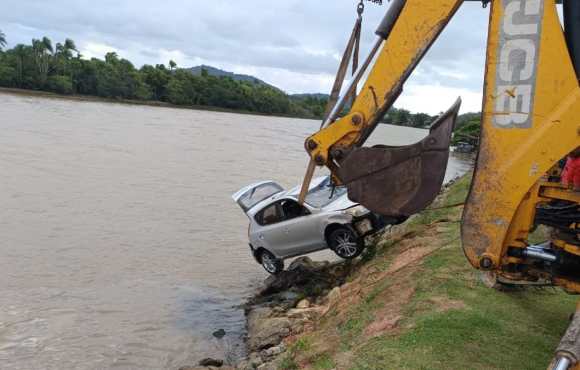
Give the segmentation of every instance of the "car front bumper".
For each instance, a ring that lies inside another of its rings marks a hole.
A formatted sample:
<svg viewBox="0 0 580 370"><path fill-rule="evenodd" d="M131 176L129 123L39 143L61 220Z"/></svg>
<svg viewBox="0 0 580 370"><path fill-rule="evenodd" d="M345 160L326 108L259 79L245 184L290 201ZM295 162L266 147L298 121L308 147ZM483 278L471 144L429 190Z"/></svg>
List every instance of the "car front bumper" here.
<svg viewBox="0 0 580 370"><path fill-rule="evenodd" d="M368 213L362 216L354 218L352 223L355 229L360 235L364 237L373 234L382 230L387 224L382 216L374 213Z"/></svg>
<svg viewBox="0 0 580 370"><path fill-rule="evenodd" d="M253 256L257 263L261 263L258 256L258 251L250 242L249 245L251 252L252 256Z"/></svg>

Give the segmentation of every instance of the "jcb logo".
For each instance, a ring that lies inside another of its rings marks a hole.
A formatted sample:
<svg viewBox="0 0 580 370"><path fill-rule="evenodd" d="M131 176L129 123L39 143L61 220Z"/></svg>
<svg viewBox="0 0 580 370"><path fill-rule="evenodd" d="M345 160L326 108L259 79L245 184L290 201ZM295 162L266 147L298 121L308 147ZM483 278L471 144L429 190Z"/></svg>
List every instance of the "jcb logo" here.
<svg viewBox="0 0 580 370"><path fill-rule="evenodd" d="M496 127L507 128L526 128L531 127L531 114L533 110L533 98L535 90L542 15L543 9L543 0L502 0L503 10L503 15L500 26L499 44L496 80L496 104L493 122Z"/></svg>

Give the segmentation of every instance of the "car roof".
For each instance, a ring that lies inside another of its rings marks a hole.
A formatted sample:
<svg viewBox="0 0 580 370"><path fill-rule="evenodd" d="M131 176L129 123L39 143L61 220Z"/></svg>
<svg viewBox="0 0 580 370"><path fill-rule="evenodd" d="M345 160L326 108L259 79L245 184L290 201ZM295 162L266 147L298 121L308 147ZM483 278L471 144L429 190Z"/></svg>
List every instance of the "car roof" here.
<svg viewBox="0 0 580 370"><path fill-rule="evenodd" d="M249 216L253 216L259 212L265 207L270 204L276 201L284 198L289 199L297 200L299 193L301 189L301 184L289 190L277 193L267 198L256 204L251 208L247 212ZM310 184L309 189L310 190L316 187L325 180L329 176L322 176L313 179ZM247 187L250 188L259 184L268 183L269 181L264 182L255 184Z"/></svg>
<svg viewBox="0 0 580 370"><path fill-rule="evenodd" d="M320 185L320 184L328 178L328 176L319 176L321 177L317 177L312 180L309 186L309 191ZM301 185L299 185L287 191L286 194L297 198L299 194L301 189Z"/></svg>

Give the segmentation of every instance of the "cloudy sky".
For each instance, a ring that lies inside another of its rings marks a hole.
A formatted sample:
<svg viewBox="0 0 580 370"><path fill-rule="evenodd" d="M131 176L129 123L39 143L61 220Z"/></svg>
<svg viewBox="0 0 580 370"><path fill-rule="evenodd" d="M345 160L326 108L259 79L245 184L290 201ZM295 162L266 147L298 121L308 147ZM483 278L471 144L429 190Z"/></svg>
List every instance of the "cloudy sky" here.
<svg viewBox="0 0 580 370"><path fill-rule="evenodd" d="M84 57L103 57L106 52L115 51L121 56L132 61L136 65L166 63L172 58L181 68L205 64L235 72L254 75L290 93L329 92L343 49L351 31L355 16L356 0L247 0L241 1L227 0L25 0L13 2L0 13L0 29L6 34L9 48L18 43L29 43L32 38L47 36L56 42L72 37ZM465 3L405 87L405 91L396 105L417 112L437 113L449 107L457 96L462 96L464 103L462 111L480 111L488 12L478 3ZM363 51L367 51L374 38L374 30L388 7L367 3L363 32Z"/></svg>

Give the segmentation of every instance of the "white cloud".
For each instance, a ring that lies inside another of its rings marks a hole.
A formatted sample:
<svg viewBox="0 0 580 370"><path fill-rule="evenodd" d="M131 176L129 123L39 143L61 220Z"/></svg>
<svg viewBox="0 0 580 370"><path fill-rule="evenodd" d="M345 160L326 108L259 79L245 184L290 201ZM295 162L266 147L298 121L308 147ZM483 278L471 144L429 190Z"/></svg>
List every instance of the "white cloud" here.
<svg viewBox="0 0 580 370"><path fill-rule="evenodd" d="M160 49L158 53L159 57L156 64L168 64L169 61L172 60L176 63L178 67L190 66L200 64L202 64L200 58L191 58L186 55L180 50L172 50Z"/></svg>
<svg viewBox="0 0 580 370"><path fill-rule="evenodd" d="M443 77L447 77L458 80L463 81L465 81L469 79L469 75L467 73L459 71L447 69L445 68L436 67L433 69L436 69L438 74Z"/></svg>
<svg viewBox="0 0 580 370"><path fill-rule="evenodd" d="M257 67L247 66L231 66L231 72L253 75L258 76L265 81L273 85L281 88L288 93L328 93L334 81L334 76L329 74L310 74L278 68Z"/></svg>
<svg viewBox="0 0 580 370"><path fill-rule="evenodd" d="M88 42L83 44L80 48L80 52L82 56L86 59L96 58L100 59L104 59L104 55L111 52L119 53L119 49L112 46L100 43L94 42Z"/></svg>
<svg viewBox="0 0 580 370"><path fill-rule="evenodd" d="M482 97L482 92L461 88L456 88L439 85L429 85L409 84L405 89L402 95L395 104L396 107L410 110L412 112L422 112L434 115L447 110L455 101L460 96L462 100L461 113L481 111Z"/></svg>

